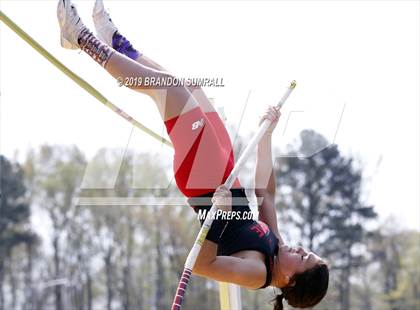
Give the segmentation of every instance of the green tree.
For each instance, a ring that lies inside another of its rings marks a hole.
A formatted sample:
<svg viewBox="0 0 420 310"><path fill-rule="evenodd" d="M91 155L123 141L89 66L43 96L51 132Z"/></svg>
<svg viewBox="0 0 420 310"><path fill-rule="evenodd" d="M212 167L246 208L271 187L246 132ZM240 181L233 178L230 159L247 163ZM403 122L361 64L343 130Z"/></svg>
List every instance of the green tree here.
<svg viewBox="0 0 420 310"><path fill-rule="evenodd" d="M369 252L371 255L370 259L373 264L380 265L375 268L376 272L379 276L378 286L380 290L378 295L381 301L391 310L397 310L401 309L412 310L419 309L420 305L420 272L419 268L420 254L420 249L419 244L420 236L419 232L407 230L402 230L396 220L389 220L375 232L371 234L369 242Z"/></svg>
<svg viewBox="0 0 420 310"><path fill-rule="evenodd" d="M343 156L336 145L325 147L329 143L322 135L310 130L304 130L300 136L300 141L289 149L290 157L284 158L276 162L280 165L277 170L277 183L281 194L280 205L288 212L286 217L297 229L297 234L304 245L330 259L332 263L332 267L339 280L334 282L338 289L338 298L341 310L346 310L350 308L350 278L353 270L362 264L362 255L356 252L356 246L361 244L366 230L366 221L377 217L372 207L365 206L361 200L361 195L363 188L362 169L355 164L354 158ZM317 153L313 150L322 150Z"/></svg>
<svg viewBox="0 0 420 310"><path fill-rule="evenodd" d="M35 243L37 239L35 234L31 231L28 225L30 214L30 209L26 195L26 188L24 182L24 176L22 168L18 165L10 162L0 154L0 310L5 308L5 302L3 288L6 270L5 269L5 264L8 260L10 266L9 270L11 273L12 298L11 307L16 306L16 282L11 263L13 259L11 250L20 244L31 244Z"/></svg>
<svg viewBox="0 0 420 310"><path fill-rule="evenodd" d="M156 155L148 154L134 154L128 150L124 152L114 149L102 149L95 156L90 164L89 171L84 180L86 187L92 188L83 190L82 196L86 198L111 199L115 202L110 205L95 204L91 206L86 205L82 207L91 211L93 228L97 233L96 243L103 261L103 269L106 297L106 309L112 309L117 306L124 309L147 309L151 307L160 309L166 301L165 295L168 291L165 286L166 281L165 274L168 267L164 262L162 229L165 225L160 226L158 214L161 208L153 205L140 205L137 200L144 197L151 201L164 195L164 191L151 189L136 189L134 184L144 184L145 181L160 184L166 176L163 172L165 168L160 165ZM123 153L125 158L120 160ZM114 178L117 170L118 176Z"/></svg>
<svg viewBox="0 0 420 310"><path fill-rule="evenodd" d="M31 195L34 202L48 213L52 226L52 235L51 240L53 251L53 259L54 273L52 277L57 280L67 279L65 259L63 252L66 242L65 238L67 237L69 225L73 219L77 209L73 199L76 194L80 185L86 163L84 156L80 150L76 147L68 147L43 145L38 152L31 152L28 157L25 166L30 173L29 182L33 187ZM54 286L55 308L59 310L66 306L63 299L63 284L58 284Z"/></svg>

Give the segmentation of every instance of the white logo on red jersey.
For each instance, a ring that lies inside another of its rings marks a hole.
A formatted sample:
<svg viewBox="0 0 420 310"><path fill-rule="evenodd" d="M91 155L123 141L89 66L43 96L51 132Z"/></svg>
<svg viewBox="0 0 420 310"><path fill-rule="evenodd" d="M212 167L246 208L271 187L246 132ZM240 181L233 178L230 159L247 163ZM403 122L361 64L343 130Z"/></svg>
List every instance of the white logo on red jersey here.
<svg viewBox="0 0 420 310"><path fill-rule="evenodd" d="M192 124L192 129L193 131L199 128L204 126L204 120L203 118L197 121Z"/></svg>

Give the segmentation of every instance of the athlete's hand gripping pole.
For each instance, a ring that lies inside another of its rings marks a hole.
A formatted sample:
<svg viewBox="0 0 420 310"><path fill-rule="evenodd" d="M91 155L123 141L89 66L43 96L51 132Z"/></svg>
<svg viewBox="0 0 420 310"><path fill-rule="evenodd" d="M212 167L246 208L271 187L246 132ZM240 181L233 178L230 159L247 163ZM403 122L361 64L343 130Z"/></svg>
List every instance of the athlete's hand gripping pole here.
<svg viewBox="0 0 420 310"><path fill-rule="evenodd" d="M210 210L207 214L206 218L198 234L193 247L188 255L180 281L172 305L172 310L180 310L188 285L192 272L194 266L202 245L213 222L214 218L212 215L217 212L217 207L213 204ZM257 132L253 137L241 155L229 176L224 184L230 190L245 163L271 124L271 121L266 119L260 126ZM295 87L296 85L296 81L292 81L290 85L276 107L281 108L284 104Z"/></svg>

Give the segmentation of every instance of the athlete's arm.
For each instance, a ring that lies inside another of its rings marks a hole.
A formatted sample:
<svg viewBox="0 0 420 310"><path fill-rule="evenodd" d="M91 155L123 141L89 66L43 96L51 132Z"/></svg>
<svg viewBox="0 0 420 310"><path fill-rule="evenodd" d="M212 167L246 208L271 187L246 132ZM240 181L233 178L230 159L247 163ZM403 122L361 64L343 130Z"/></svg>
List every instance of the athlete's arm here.
<svg viewBox="0 0 420 310"><path fill-rule="evenodd" d="M273 233L281 240L281 238L278 230L277 217L275 206L276 185L273 166L271 147L271 135L265 135L260 142L258 146L256 171L255 182L256 186L255 191L256 196L261 202L259 205L259 220L267 224Z"/></svg>
<svg viewBox="0 0 420 310"><path fill-rule="evenodd" d="M259 204L259 220L267 224L279 240L280 246L284 243L278 231L277 216L275 206L276 184L274 174L272 154L272 133L276 126L280 115L280 112L271 107L263 117L261 121L265 119L269 119L274 122L268 129L266 133L262 138L258 146L257 155L257 159L255 181L255 193L257 198L262 200L261 204Z"/></svg>
<svg viewBox="0 0 420 310"><path fill-rule="evenodd" d="M256 259L246 259L230 256L217 256L217 244L209 240L205 240L193 269L193 273L198 275L218 281L232 283L251 289L258 289L264 285L266 278L266 268L263 262Z"/></svg>
<svg viewBox="0 0 420 310"><path fill-rule="evenodd" d="M217 281L233 283L242 286L252 289L256 289L260 287L265 283L266 271L264 263L257 260L248 259L244 259L236 257L226 256L217 256L217 252L218 244L209 240L205 240L193 268L193 272L198 275L213 279ZM212 202L219 209L226 211L230 211L232 206L232 193L224 186L219 186L213 196Z"/></svg>

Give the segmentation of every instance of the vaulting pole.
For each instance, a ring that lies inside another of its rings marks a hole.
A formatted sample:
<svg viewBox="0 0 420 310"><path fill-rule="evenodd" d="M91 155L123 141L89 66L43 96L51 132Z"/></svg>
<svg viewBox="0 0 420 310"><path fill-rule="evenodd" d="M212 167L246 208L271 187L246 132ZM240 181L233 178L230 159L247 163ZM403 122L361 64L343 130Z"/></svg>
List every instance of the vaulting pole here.
<svg viewBox="0 0 420 310"><path fill-rule="evenodd" d="M172 310L180 310L184 299L193 268L199 253L214 219L212 215L216 213L217 209L215 205L213 205L208 213L204 222L198 234L192 249L189 254L185 263L184 268L172 305ZM240 172L252 153L263 136L271 124L271 121L266 119L260 126L257 132L253 137L239 158L224 185L227 189L231 189L234 182L237 178ZM278 109L282 107L295 87L296 85L296 81L292 81L285 93L277 105Z"/></svg>

